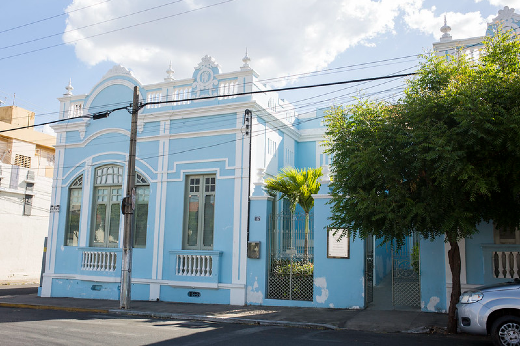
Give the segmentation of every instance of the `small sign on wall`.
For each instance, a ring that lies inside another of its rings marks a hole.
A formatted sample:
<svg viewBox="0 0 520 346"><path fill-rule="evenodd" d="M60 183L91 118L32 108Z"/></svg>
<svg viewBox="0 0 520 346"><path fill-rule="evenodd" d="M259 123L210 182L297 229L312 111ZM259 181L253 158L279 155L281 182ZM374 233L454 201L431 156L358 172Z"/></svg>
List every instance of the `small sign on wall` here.
<svg viewBox="0 0 520 346"><path fill-rule="evenodd" d="M327 258L344 258L349 259L350 249L350 238L348 232L340 239L340 237L343 233L344 230L338 229L328 229L327 234Z"/></svg>
<svg viewBox="0 0 520 346"><path fill-rule="evenodd" d="M60 208L60 205L51 205L50 208L50 212L53 213L59 212Z"/></svg>

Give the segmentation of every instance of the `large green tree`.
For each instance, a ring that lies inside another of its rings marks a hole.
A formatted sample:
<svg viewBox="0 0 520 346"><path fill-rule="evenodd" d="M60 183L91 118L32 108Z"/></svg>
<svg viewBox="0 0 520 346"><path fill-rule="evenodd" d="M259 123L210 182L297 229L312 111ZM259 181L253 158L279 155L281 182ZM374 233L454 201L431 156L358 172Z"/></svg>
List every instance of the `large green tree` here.
<svg viewBox="0 0 520 346"><path fill-rule="evenodd" d="M289 201L291 212L294 213L297 205L300 205L305 214L304 260L307 260L308 256L309 215L310 211L314 205L314 200L311 194L318 194L321 185L320 180L322 173L322 168L311 168L299 170L291 167L287 167L282 169L280 173L276 176L266 180L266 188L269 194L273 194L280 193L280 199L285 198Z"/></svg>
<svg viewBox="0 0 520 346"><path fill-rule="evenodd" d="M510 34L497 32L493 37L487 39L479 61L468 60L464 54L439 57L432 55L425 56L416 75L407 82L407 87L401 100L393 104L363 100L351 107L331 109L327 117L329 153L333 155L332 174L332 228L347 228L355 234L364 238L371 235L390 241L395 239L399 243L414 232L431 239L442 236L451 246L448 254L453 284L449 310L448 332L456 332L455 307L461 292L460 281L461 262L458 241L478 232L477 227L483 221L492 221L499 226L516 228L520 222L520 44L517 37Z"/></svg>

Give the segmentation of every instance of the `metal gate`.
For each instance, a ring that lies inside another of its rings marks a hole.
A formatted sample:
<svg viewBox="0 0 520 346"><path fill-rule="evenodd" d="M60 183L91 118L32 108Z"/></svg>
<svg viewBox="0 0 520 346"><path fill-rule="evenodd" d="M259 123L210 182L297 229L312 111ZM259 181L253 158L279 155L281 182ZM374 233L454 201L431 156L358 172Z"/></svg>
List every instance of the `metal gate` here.
<svg viewBox="0 0 520 346"><path fill-rule="evenodd" d="M374 301L373 300L374 284L373 280L374 264L374 240L372 235L365 240L365 306Z"/></svg>
<svg viewBox="0 0 520 346"><path fill-rule="evenodd" d="M394 248L392 252L392 302L394 307L398 306L420 308L420 294L419 253L418 242L415 238L407 238L405 244L399 249Z"/></svg>
<svg viewBox="0 0 520 346"><path fill-rule="evenodd" d="M314 241L313 232L313 214L310 215L309 228L307 235L305 233L305 214L280 213L272 216L269 225L269 254L267 289L267 298L274 299L313 301L313 298Z"/></svg>

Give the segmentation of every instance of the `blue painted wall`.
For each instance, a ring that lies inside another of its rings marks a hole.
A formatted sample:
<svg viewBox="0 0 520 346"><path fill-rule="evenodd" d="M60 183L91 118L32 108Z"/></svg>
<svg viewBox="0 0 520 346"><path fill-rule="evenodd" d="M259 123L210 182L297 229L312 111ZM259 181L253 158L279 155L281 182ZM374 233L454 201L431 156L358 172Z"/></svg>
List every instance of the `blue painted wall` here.
<svg viewBox="0 0 520 346"><path fill-rule="evenodd" d="M444 241L439 237L432 241L423 239L420 243L420 269L421 291L421 307L422 311L435 312L447 312L446 299L446 278Z"/></svg>

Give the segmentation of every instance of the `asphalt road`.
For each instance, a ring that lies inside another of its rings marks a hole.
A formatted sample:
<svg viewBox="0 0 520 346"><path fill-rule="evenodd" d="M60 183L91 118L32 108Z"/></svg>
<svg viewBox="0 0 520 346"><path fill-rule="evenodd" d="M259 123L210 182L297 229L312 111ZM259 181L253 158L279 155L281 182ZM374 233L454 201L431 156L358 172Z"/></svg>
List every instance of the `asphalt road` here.
<svg viewBox="0 0 520 346"><path fill-rule="evenodd" d="M385 334L361 332L322 330L251 325L244 325L188 321L129 318L99 314L46 310L0 308L0 345L122 345L126 346L139 345L215 345L219 346L242 345L252 346L279 345L289 346L326 345L380 345L391 346L416 345L427 346L431 345L492 346L488 338L466 335L449 336L434 334L430 335L418 334Z"/></svg>

